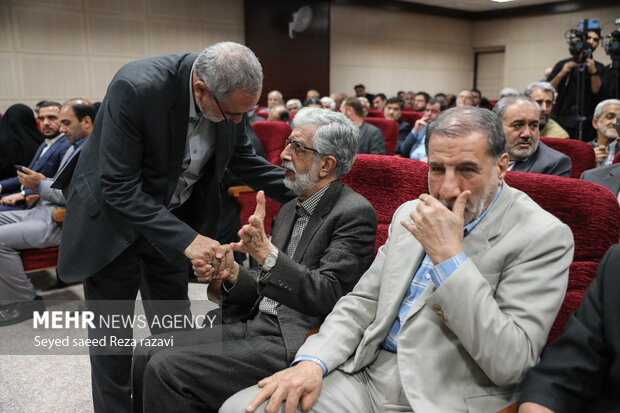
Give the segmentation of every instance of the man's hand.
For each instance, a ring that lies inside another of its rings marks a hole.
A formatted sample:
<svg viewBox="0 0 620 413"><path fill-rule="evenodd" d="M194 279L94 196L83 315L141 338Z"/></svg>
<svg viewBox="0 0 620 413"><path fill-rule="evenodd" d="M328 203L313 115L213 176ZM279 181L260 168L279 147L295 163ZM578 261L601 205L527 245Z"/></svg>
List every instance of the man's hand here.
<svg viewBox="0 0 620 413"><path fill-rule="evenodd" d="M243 226L239 232L240 242L230 244L232 250L250 254L258 263L262 265L267 257L274 247L267 236L264 229L265 209L265 196L263 191L259 191L256 196L257 205L253 215L249 217L249 223Z"/></svg>
<svg viewBox="0 0 620 413"><path fill-rule="evenodd" d="M597 70L596 68L594 59L590 58L587 58L585 61L588 71L589 74L592 74L596 72Z"/></svg>
<svg viewBox="0 0 620 413"><path fill-rule="evenodd" d="M594 149L596 159L596 163L598 164L604 161L608 155L607 149L604 145L600 145L595 148Z"/></svg>
<svg viewBox="0 0 620 413"><path fill-rule="evenodd" d="M301 398L301 409L305 411L309 410L317 401L321 391L322 385L323 370L318 364L312 361L302 361L292 367L278 372L271 376L259 381L258 386L262 388L258 395L254 397L250 403L246 408L246 412L251 413L266 400L270 399L266 407L266 413L273 413L277 412L281 405L286 399L285 410L286 413L294 413Z"/></svg>
<svg viewBox="0 0 620 413"><path fill-rule="evenodd" d="M21 201L25 201L25 196L20 193L15 193L6 196L0 199L0 204L3 205L12 205L10 206L16 205L17 202Z"/></svg>
<svg viewBox="0 0 620 413"><path fill-rule="evenodd" d="M21 169L17 171L17 176L19 181L23 186L36 192L37 192L40 184L46 177L42 174L29 169L23 166Z"/></svg>
<svg viewBox="0 0 620 413"><path fill-rule="evenodd" d="M221 279L227 279L230 283L234 284L237 282L239 271L239 266L234 260L233 252L229 245L221 245L216 252L216 259L211 263L201 258L191 260L194 273L200 282L208 282Z"/></svg>
<svg viewBox="0 0 620 413"><path fill-rule="evenodd" d="M571 61L566 62L563 66L561 70L564 76L565 75L570 72L570 71L576 64L576 62L571 60Z"/></svg>
<svg viewBox="0 0 620 413"><path fill-rule="evenodd" d="M535 403L531 402L525 402L519 406L518 413L553 413L553 411L545 407Z"/></svg>
<svg viewBox="0 0 620 413"><path fill-rule="evenodd" d="M467 200L471 192L465 190L456 199L451 211L435 198L428 194L423 194L419 197L420 202L415 210L410 213L411 222L403 220L401 224L420 242L432 261L436 265L462 252L462 247L464 223L464 212Z"/></svg>
<svg viewBox="0 0 620 413"><path fill-rule="evenodd" d="M413 130L417 132L418 131L422 129L423 127L427 125L428 121L428 120L425 115L423 117L419 119L415 122Z"/></svg>

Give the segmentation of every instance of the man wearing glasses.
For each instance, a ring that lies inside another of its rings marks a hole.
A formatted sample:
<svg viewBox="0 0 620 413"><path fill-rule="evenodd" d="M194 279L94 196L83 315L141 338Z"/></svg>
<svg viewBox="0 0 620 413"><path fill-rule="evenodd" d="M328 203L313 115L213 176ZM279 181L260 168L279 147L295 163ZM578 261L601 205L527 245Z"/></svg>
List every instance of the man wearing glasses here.
<svg viewBox="0 0 620 413"><path fill-rule="evenodd" d="M254 270L248 270L231 261L222 285L222 303L224 322L220 329L206 329L174 333L174 347L160 351L151 347L136 348L133 372L134 412L215 412L228 397L263 377L288 366L309 331L317 328L339 299L351 290L369 265L373 255L377 220L375 211L368 201L338 180L347 173L355 158L359 137L358 128L341 114L314 108L302 108L293 120L296 126L281 155L285 171L285 185L297 194L297 198L284 205L277 216L270 240L264 232L265 200L261 191L257 196L257 210L240 232L240 242L231 245L234 250L249 253L262 267ZM202 282L221 277L201 260L192 260L196 274ZM214 342L213 334L221 335L222 341Z"/></svg>
<svg viewBox="0 0 620 413"><path fill-rule="evenodd" d="M167 312L189 315L188 282L190 259L201 259L216 268L232 259L232 251L215 240L220 212L219 181L227 167L238 177L255 189L264 189L269 196L283 203L294 196L283 186L283 170L255 155L245 130L244 114L255 108L261 92L263 74L260 63L251 50L240 44L225 42L210 46L198 55L190 53L162 56L129 63L118 71L109 86L88 144L68 171L74 174L65 189L67 204L58 269L60 278L66 281L84 280L85 297L94 315L133 315L133 303L139 290L145 300L173 300ZM131 393L130 378L131 348L118 348L109 346L95 354L91 346L92 386L95 412L131 412ZM90 338L100 338L113 335L120 339L133 336L130 328L114 329L90 329ZM148 307L147 317L164 313L161 308ZM115 308L100 300L121 300Z"/></svg>

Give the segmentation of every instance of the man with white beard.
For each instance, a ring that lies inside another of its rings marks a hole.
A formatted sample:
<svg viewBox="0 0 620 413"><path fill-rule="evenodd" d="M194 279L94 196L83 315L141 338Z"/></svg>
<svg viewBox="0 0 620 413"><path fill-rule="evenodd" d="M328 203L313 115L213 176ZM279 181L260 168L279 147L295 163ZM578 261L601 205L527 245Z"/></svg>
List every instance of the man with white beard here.
<svg viewBox="0 0 620 413"><path fill-rule="evenodd" d="M594 148L596 159L597 167L611 165L614 158L620 149L619 143L620 139L615 126L617 122L617 118L620 113L620 100L616 99L609 99L601 102L596 106L592 120L592 124L597 133L596 139L590 143Z"/></svg>
<svg viewBox="0 0 620 413"><path fill-rule="evenodd" d="M342 114L315 108L302 108L294 119L295 127L281 156L285 170L285 185L296 193L297 198L282 206L273 227L271 241L264 231L265 199L262 191L258 193L256 211L239 233L240 242L231 244L233 250L249 253L262 267L254 271L241 267L233 261L227 262L227 268L215 269L200 259L191 261L199 281L211 281L227 273L222 284L223 324L214 331L199 330L174 334L174 347L158 351L148 348L136 348L133 373L134 411L163 412L174 410L186 412L214 412L232 394L289 365L308 332L317 328L341 296L351 291L372 260L377 222L376 212L368 201L338 180L347 173L354 161L359 142L359 132L356 126ZM213 339L221 335L221 341Z"/></svg>

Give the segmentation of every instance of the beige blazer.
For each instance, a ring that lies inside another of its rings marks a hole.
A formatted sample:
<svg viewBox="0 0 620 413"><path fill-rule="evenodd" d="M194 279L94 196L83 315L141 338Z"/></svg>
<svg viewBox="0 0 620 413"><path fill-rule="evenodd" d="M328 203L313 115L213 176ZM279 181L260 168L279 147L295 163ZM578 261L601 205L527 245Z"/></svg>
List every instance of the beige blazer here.
<svg viewBox="0 0 620 413"><path fill-rule="evenodd" d="M536 363L564 297L574 248L573 238L569 227L541 208L525 194L504 184L500 196L487 214L464 240L463 248L468 258L439 288L429 285L413 306L399 333L398 361L400 376L406 396L415 412L496 412L518 398L518 385L528 370ZM372 363L397 314L403 296L424 255L423 247L399 222L407 218L418 201L409 201L401 206L394 215L386 244L380 248L374 262L351 293L340 299L321 327L319 333L309 338L296 354L314 356L325 362L329 372L338 367L347 372L355 372Z"/></svg>

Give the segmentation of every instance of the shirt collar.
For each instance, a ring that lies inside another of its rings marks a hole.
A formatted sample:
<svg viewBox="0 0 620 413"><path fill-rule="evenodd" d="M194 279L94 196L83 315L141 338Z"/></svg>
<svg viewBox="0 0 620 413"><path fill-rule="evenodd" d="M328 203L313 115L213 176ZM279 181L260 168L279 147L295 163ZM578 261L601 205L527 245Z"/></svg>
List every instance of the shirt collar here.
<svg viewBox="0 0 620 413"><path fill-rule="evenodd" d="M331 182L320 189L314 194L304 201L297 200L297 207L303 209L310 217L313 213L320 200L331 184Z"/></svg>
<svg viewBox="0 0 620 413"><path fill-rule="evenodd" d="M500 194L503 187L503 183L497 190L494 198L490 205L475 219L471 222L465 226L464 231L465 235L469 234L474 228L483 218L496 201L498 199L499 195Z"/></svg>
<svg viewBox="0 0 620 413"><path fill-rule="evenodd" d="M45 140L46 144L48 147L52 145L62 137L64 137L64 133L59 133L59 134L52 138L46 138Z"/></svg>

